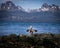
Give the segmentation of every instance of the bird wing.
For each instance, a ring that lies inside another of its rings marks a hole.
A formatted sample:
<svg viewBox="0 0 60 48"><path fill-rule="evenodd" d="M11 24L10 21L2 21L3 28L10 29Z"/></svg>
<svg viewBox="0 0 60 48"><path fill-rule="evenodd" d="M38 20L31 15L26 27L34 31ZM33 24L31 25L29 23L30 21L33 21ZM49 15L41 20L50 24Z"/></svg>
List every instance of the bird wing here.
<svg viewBox="0 0 60 48"><path fill-rule="evenodd" d="M25 31L29 32L29 29L28 29Z"/></svg>
<svg viewBox="0 0 60 48"><path fill-rule="evenodd" d="M37 30L34 31L37 32Z"/></svg>

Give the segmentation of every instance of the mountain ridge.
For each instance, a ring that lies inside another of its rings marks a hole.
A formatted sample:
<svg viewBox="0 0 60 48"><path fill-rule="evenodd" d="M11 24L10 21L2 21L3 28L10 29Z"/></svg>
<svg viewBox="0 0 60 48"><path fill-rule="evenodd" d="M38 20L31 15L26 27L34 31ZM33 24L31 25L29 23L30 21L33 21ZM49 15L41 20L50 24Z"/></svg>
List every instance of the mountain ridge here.
<svg viewBox="0 0 60 48"><path fill-rule="evenodd" d="M44 3L41 8L32 10L30 10L30 12L25 11L21 6L16 6L13 2L9 1L5 2L7 3L3 3L3 7L1 3L0 14L0 21L14 21L27 22L60 22L60 10L59 6L52 4L53 5L49 5L46 3Z"/></svg>

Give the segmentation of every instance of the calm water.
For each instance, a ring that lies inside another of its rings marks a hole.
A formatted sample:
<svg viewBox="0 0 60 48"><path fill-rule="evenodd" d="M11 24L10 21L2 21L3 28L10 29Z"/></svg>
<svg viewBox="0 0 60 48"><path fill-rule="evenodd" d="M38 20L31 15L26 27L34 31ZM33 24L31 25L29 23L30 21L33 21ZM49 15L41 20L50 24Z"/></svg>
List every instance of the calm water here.
<svg viewBox="0 0 60 48"><path fill-rule="evenodd" d="M28 26L33 26L33 29L37 29L39 31L36 33L44 33L48 32L55 33L60 33L60 23L28 23L16 22L0 22L0 35L4 35L15 34L27 34L29 33L25 31L30 27Z"/></svg>

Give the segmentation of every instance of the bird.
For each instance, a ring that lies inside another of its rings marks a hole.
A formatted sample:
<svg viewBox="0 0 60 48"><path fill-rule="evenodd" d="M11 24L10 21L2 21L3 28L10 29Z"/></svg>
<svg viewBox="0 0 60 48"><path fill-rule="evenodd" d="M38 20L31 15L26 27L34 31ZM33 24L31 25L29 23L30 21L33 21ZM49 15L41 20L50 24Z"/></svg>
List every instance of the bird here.
<svg viewBox="0 0 60 48"><path fill-rule="evenodd" d="M29 28L29 29L26 30L26 31L31 33L36 32L37 32L37 30L33 29L31 25Z"/></svg>

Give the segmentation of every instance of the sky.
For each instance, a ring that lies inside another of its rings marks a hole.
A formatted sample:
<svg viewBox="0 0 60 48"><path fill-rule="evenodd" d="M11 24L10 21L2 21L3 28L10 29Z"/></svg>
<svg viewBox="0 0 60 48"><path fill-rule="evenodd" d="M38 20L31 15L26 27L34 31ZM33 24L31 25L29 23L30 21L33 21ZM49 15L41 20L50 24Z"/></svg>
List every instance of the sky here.
<svg viewBox="0 0 60 48"><path fill-rule="evenodd" d="M38 8L36 9L40 8L43 3L47 3L50 4L48 5L55 4L60 6L60 0L11 0L12 2L19 6L20 6L25 9L34 9ZM0 5L3 1L4 2L9 0L0 0Z"/></svg>

